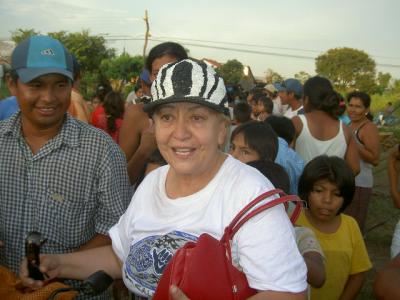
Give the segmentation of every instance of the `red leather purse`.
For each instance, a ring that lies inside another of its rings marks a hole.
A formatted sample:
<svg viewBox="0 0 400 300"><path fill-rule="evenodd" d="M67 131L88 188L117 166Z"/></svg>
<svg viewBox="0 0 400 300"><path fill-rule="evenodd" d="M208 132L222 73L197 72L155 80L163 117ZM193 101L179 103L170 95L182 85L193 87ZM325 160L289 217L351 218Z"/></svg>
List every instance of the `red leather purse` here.
<svg viewBox="0 0 400 300"><path fill-rule="evenodd" d="M215 299L234 300L245 299L255 294L257 291L249 287L245 274L232 265L231 248L231 242L234 235L243 224L248 220L259 213L276 205L283 204L287 207L287 202L295 202L296 206L291 216L292 223L296 222L301 210L301 201L296 195L286 195L280 190L276 189L267 192L259 196L243 208L225 229L224 234L220 240L218 240L206 233L200 235L197 242L188 242L182 248L178 249L164 270L152 300L159 300L170 299L169 294L169 289L172 284L178 286L191 300L202 299L212 300ZM261 205L249 212L253 208L259 203L265 199L279 193L280 197Z"/></svg>

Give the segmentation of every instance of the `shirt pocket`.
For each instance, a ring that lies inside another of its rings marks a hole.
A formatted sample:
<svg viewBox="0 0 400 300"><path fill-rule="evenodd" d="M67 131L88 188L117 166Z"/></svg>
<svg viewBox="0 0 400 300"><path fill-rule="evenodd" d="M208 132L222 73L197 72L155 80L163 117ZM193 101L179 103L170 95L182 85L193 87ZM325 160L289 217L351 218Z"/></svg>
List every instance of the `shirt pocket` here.
<svg viewBox="0 0 400 300"><path fill-rule="evenodd" d="M92 226L94 229L94 221L88 215L86 202L83 197L83 195L76 194L74 200L66 193L51 188L47 188L40 200L39 211L39 230L43 237L47 239L46 247L55 248L74 249L84 244L93 237L93 233Z"/></svg>

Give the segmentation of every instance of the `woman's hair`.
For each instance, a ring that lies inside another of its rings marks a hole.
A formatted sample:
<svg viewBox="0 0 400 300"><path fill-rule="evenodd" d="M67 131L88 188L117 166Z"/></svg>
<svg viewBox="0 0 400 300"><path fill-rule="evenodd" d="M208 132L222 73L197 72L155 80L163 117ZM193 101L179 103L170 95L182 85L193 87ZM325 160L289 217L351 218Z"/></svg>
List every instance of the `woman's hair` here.
<svg viewBox="0 0 400 300"><path fill-rule="evenodd" d="M112 91L112 87L107 83L101 83L97 85L96 90L95 96L97 96L101 103L103 103L105 99L105 97L108 93Z"/></svg>
<svg viewBox="0 0 400 300"><path fill-rule="evenodd" d="M240 102L236 104L235 104L233 108L233 115L235 120L239 123L243 123L247 122L251 120L251 115L252 109L250 105L246 102Z"/></svg>
<svg viewBox="0 0 400 300"><path fill-rule="evenodd" d="M350 203L352 201L355 189L355 184L354 175L351 169L343 159L335 156L330 156L322 155L316 157L306 165L301 176L300 177L298 187L298 195L308 203L309 196L314 187L315 183L320 180L327 180L337 186L344 201L342 207L339 209L338 214L344 211L344 210Z"/></svg>
<svg viewBox="0 0 400 300"><path fill-rule="evenodd" d="M346 109L346 104L343 96L339 93L338 92L339 100L339 105L338 116L341 116L345 113Z"/></svg>
<svg viewBox="0 0 400 300"><path fill-rule="evenodd" d="M244 140L248 147L253 150L256 151L260 158L260 160L267 160L274 161L277 155L278 149L278 137L269 124L263 122L253 121L249 121L251 122L244 123L235 128L231 136L231 143L238 134L243 134Z"/></svg>
<svg viewBox="0 0 400 300"><path fill-rule="evenodd" d="M110 132L115 132L117 128L116 125L116 120L123 117L125 107L125 103L121 94L117 92L111 91L105 97L103 105L107 119L107 127Z"/></svg>
<svg viewBox="0 0 400 300"><path fill-rule="evenodd" d="M371 99L369 95L365 92L359 91L355 91L350 93L347 95L347 100L348 104L350 102L352 98L356 98L360 99L363 104L363 106L367 109L369 108L371 103ZM366 116L368 119L372 121L373 117L373 116L369 111Z"/></svg>
<svg viewBox="0 0 400 300"><path fill-rule="evenodd" d="M337 118L339 114L339 108L340 98L339 94L335 92L332 85L329 80L323 77L315 76L310 78L305 82L303 90L304 94L304 99L308 99L308 106L307 110L320 110L325 112L334 118Z"/></svg>
<svg viewBox="0 0 400 300"><path fill-rule="evenodd" d="M164 56L171 56L179 60L187 59L188 57L187 53L183 46L177 43L173 42L164 42L152 48L149 53L146 60L145 66L147 70L152 71L152 64L154 60L160 58Z"/></svg>
<svg viewBox="0 0 400 300"><path fill-rule="evenodd" d="M278 164L271 161L263 160L257 160L246 163L255 168L265 176L274 186L276 188L283 190L286 194L290 194L290 180L288 175L284 168Z"/></svg>
<svg viewBox="0 0 400 300"><path fill-rule="evenodd" d="M257 104L261 102L264 108L265 112L269 113L267 114L272 114L273 110L273 103L271 99L267 96L263 94L263 95L256 99L255 101Z"/></svg>
<svg viewBox="0 0 400 300"><path fill-rule="evenodd" d="M264 122L268 123L277 134L277 135L283 139L290 145L293 141L295 137L295 128L292 122L289 118L282 116L274 115L270 115Z"/></svg>

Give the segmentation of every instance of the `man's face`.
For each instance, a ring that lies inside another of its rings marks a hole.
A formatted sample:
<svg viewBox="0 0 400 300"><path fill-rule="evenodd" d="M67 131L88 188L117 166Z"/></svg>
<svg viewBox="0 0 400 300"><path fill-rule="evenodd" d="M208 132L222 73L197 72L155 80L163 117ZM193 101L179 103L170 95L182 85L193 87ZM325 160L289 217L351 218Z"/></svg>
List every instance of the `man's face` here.
<svg viewBox="0 0 400 300"><path fill-rule="evenodd" d="M67 110L70 104L71 87L71 81L65 76L57 74L48 74L39 77L27 83L22 83L19 79L15 82L10 79L8 85L12 95L16 96L21 111L22 121L24 126L28 126L33 129L49 129L60 126L63 122L64 114Z"/></svg>
<svg viewBox="0 0 400 300"><path fill-rule="evenodd" d="M283 91L279 91L278 94L279 98L280 96L281 102L283 105L288 104L288 92L284 90Z"/></svg>

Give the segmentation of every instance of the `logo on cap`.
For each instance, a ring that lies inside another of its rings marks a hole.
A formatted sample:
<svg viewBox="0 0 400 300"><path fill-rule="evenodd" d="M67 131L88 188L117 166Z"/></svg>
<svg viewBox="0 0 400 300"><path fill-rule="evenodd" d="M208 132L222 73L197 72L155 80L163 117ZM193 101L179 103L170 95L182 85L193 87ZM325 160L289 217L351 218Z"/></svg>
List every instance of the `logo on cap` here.
<svg viewBox="0 0 400 300"><path fill-rule="evenodd" d="M41 53L43 55L51 56L55 56L55 51L54 53L53 49L49 48L48 49L42 50Z"/></svg>

